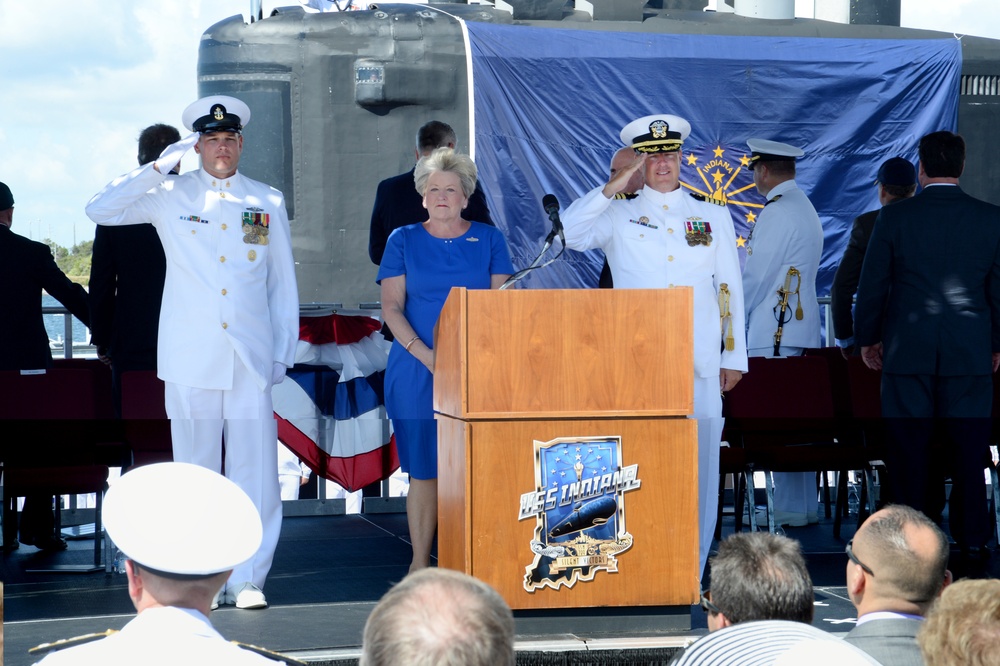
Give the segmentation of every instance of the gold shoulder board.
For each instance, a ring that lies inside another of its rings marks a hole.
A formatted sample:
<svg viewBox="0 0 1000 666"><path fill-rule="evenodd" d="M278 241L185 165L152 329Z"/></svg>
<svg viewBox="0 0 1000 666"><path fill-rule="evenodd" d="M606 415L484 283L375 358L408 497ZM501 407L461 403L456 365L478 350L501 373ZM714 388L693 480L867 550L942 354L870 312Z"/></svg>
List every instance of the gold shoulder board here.
<svg viewBox="0 0 1000 666"><path fill-rule="evenodd" d="M42 655L68 648L73 647L100 640L117 633L117 630L109 629L103 632L92 633L42 644L28 650L29 654L36 655Z"/></svg>

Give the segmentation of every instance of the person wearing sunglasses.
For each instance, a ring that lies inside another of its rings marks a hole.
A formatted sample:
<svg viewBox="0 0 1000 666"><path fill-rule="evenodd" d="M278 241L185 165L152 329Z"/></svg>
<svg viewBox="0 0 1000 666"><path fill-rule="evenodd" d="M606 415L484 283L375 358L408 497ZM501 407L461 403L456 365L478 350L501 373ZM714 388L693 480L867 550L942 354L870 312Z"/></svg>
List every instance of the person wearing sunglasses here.
<svg viewBox="0 0 1000 666"><path fill-rule="evenodd" d="M813 586L798 541L766 532L735 533L721 542L717 555L709 561L711 589L702 592L701 605L707 616L709 634L696 641L674 659L672 666L689 666L697 664L725 664L729 666L749 666L753 664L769 664L794 647L807 642L835 642L846 648L852 659L840 663L876 664L875 660L856 647L845 644L835 635L812 626L814 607Z"/></svg>
<svg viewBox="0 0 1000 666"><path fill-rule="evenodd" d="M891 505L875 513L866 520L846 547L847 562L846 579L847 592L858 613L858 625L845 636L845 640L857 646L887 666L906 666L924 663L915 638L929 609L952 579L952 573L947 569L949 553L948 540L940 528L923 513L904 505Z"/></svg>

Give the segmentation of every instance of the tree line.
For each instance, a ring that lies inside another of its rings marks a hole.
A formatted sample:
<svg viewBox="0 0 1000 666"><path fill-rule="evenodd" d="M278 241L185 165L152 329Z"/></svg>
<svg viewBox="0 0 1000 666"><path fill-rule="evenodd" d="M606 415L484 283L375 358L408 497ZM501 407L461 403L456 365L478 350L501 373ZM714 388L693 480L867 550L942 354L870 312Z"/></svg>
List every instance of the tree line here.
<svg viewBox="0 0 1000 666"><path fill-rule="evenodd" d="M40 242L49 246L58 267L69 279L84 286L89 286L94 240L88 240L75 245L68 249L47 238Z"/></svg>

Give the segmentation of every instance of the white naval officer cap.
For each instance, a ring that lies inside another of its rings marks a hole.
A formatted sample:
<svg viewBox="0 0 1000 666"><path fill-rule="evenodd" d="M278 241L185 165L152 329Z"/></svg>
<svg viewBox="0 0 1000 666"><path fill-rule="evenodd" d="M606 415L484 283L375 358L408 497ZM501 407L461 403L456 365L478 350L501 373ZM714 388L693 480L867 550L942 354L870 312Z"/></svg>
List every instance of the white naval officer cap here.
<svg viewBox="0 0 1000 666"><path fill-rule="evenodd" d="M189 105L182 114L182 123L190 130L194 132L205 133L225 131L229 132L240 133L245 125L249 122L251 115L249 107L242 101L234 97L222 95L215 95L201 98Z"/></svg>
<svg viewBox="0 0 1000 666"><path fill-rule="evenodd" d="M749 166L752 170L758 162L767 161L794 161L795 159L804 155L804 150L786 143L779 142L771 140L754 138L746 140L751 153Z"/></svg>
<svg viewBox="0 0 1000 666"><path fill-rule="evenodd" d="M262 525L257 510L246 493L230 480L208 469L188 463L171 462L143 466L127 472L112 484L105 497L103 517L108 534L126 556L144 567L169 574L194 575L211 575L232 569L254 555L262 541Z"/></svg>
<svg viewBox="0 0 1000 666"><path fill-rule="evenodd" d="M656 114L642 117L632 121L623 128L620 133L620 138L623 144L630 146L636 151L648 153L667 152L674 152L680 150L683 142L691 133L691 125L684 119L675 115L665 114Z"/></svg>

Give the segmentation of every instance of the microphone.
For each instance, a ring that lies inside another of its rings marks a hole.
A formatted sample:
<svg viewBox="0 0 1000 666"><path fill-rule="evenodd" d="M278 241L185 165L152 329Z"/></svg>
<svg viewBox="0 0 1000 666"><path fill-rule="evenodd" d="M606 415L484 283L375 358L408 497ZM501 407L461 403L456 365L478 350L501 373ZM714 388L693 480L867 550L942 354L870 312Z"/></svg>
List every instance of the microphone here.
<svg viewBox="0 0 1000 666"><path fill-rule="evenodd" d="M565 247L564 233L563 226L559 217L559 212L560 206L556 197L552 193L544 195L542 200L542 204L545 211L547 213L552 224L552 230L549 235L548 240L550 243L558 233L558 236Z"/></svg>

